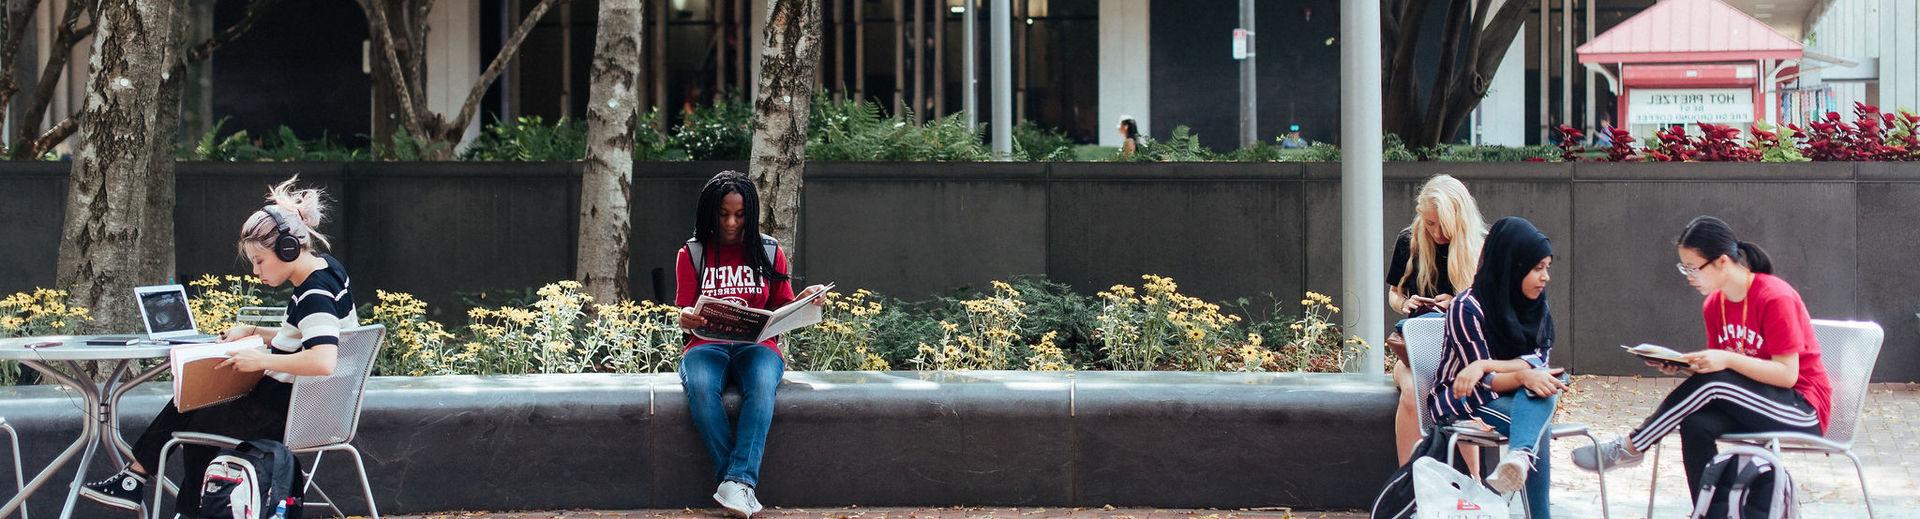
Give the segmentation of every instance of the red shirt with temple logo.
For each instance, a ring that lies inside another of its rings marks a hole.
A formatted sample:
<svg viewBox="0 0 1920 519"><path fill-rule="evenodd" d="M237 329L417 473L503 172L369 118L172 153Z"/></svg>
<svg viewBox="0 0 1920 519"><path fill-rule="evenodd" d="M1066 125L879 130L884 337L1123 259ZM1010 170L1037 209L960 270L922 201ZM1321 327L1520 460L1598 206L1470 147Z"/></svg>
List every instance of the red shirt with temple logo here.
<svg viewBox="0 0 1920 519"><path fill-rule="evenodd" d="M1830 412L1831 392L1830 382L1821 359L1821 350L1811 325L1809 312L1797 291L1784 281L1770 274L1756 274L1744 302L1727 302L1721 292L1715 292L1706 299L1703 308L1708 348L1731 351L1751 357L1766 359L1781 355L1798 354L1799 376L1793 388L1815 408L1824 432Z"/></svg>
<svg viewBox="0 0 1920 519"><path fill-rule="evenodd" d="M701 296L726 300L752 308L772 310L786 305L796 299L790 280L762 280L747 263L743 245L706 246L702 272L695 273L692 259L686 247L680 249L676 262L676 291L675 304L682 308L694 306ZM783 276L790 271L783 249L776 247L773 262L773 270ZM689 334L686 349L717 342L699 338ZM775 337L761 343L780 352L779 338ZM762 253L765 249L756 240L752 245L752 252Z"/></svg>

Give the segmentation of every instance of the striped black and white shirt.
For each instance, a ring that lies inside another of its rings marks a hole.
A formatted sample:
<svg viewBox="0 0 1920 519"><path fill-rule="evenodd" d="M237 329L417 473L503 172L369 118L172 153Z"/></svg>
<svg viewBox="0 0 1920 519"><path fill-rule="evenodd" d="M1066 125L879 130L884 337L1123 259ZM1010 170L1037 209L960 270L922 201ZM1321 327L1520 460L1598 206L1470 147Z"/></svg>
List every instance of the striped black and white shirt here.
<svg viewBox="0 0 1920 519"><path fill-rule="evenodd" d="M358 327L358 318L349 289L349 279L342 264L331 255L319 254L328 267L313 272L302 282L296 286L287 307L286 317L271 344L271 353L292 354L320 345L338 345L340 329ZM295 376L284 373L269 371L270 376L283 382L292 382Z"/></svg>
<svg viewBox="0 0 1920 519"><path fill-rule="evenodd" d="M1490 388L1477 385L1472 393L1463 398L1454 398L1453 393L1454 380L1461 370L1474 361L1494 358L1485 329L1486 316L1472 289L1467 289L1454 299L1445 317L1444 353L1432 385L1429 389L1427 410L1436 423L1448 423L1454 419L1471 418L1474 410L1501 396ZM1549 340L1532 352L1519 358L1536 368L1547 366L1552 345Z"/></svg>

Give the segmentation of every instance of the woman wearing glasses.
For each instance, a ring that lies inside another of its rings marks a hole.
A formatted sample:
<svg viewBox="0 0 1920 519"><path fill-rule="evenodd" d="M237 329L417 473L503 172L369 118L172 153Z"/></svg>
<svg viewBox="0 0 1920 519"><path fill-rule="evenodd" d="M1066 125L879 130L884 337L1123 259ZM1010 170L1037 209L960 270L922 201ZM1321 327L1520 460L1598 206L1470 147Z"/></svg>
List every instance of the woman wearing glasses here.
<svg viewBox="0 0 1920 519"><path fill-rule="evenodd" d="M1823 433L1828 419L1831 390L1806 306L1794 288L1773 275L1769 258L1760 247L1737 239L1727 223L1707 215L1692 220L1676 240L1680 271L1694 288L1707 297L1703 306L1707 349L1687 354L1688 368L1655 367L1670 375L1688 374L1642 425L1623 438L1594 447L1577 448L1572 457L1576 465L1591 472L1603 459L1607 468L1639 464L1645 451L1676 429L1681 434L1683 462L1690 489L1697 494L1702 470L1717 453L1716 438L1731 433L1780 432Z"/></svg>

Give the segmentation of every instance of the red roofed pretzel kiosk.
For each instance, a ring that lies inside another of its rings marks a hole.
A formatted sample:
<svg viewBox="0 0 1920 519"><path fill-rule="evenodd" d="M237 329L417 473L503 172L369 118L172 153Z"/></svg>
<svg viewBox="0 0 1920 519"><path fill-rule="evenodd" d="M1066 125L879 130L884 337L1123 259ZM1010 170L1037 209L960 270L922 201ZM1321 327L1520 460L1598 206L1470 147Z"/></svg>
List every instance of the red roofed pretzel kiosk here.
<svg viewBox="0 0 1920 519"><path fill-rule="evenodd" d="M1745 130L1757 122L1776 124L1779 85L1796 75L1804 54L1803 46L1750 16L1717 0L1663 0L1578 48L1579 62L1605 76L1618 101L1616 124L1643 139L1659 129L1680 124L1691 126L1698 122L1731 125Z"/></svg>

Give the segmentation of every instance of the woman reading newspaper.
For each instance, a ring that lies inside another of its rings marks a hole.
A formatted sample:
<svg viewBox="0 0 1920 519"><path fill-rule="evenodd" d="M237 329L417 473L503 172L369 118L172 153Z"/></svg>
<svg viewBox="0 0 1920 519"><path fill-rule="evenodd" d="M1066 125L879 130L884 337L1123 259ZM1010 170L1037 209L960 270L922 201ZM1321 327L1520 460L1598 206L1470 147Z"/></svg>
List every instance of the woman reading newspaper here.
<svg viewBox="0 0 1920 519"><path fill-rule="evenodd" d="M795 300L785 253L772 238L761 235L756 227L759 213L757 189L745 174L726 170L709 180L700 194L695 220L695 238L678 252L676 304L682 308L679 325L690 333L679 371L693 420L713 461L718 486L713 499L726 510L741 517L749 517L763 508L756 496L761 460L774 410L775 394L785 368L778 336L759 342L732 342L701 338L710 322L702 314L702 297L753 309L770 310L780 308ZM743 397L737 425L730 422L721 396L724 388L736 385ZM811 296L825 288L813 285L801 297ZM824 299L814 299L813 305L824 304Z"/></svg>
<svg viewBox="0 0 1920 519"><path fill-rule="evenodd" d="M1581 469L1596 470L1602 460L1608 469L1639 464L1647 450L1669 433L1680 431L1684 466L1690 489L1697 494L1703 469L1717 453L1716 438L1724 434L1750 432L1784 432L1823 433L1829 412L1830 386L1806 306L1794 288L1772 274L1771 261L1760 247L1737 239L1728 225L1718 218L1703 215L1691 221L1676 240L1679 273L1706 298L1703 307L1707 349L1685 354L1685 368L1648 360L1648 364L1671 375L1688 375L1641 425L1625 437L1594 447L1576 448L1572 459Z"/></svg>
<svg viewBox="0 0 1920 519"><path fill-rule="evenodd" d="M240 229L239 249L252 266L252 274L268 286L294 286L283 323L277 328L238 324L219 335L222 343L258 336L268 347L260 349L236 349L218 368L266 373L246 396L219 405L183 412L170 400L133 445L134 463L104 480L85 485L80 494L107 505L138 510L150 475L162 448L175 432L188 431L218 434L243 439L282 439L294 377L331 375L336 364L340 330L357 326L357 317L344 266L333 257L316 249L329 243L316 229L323 219L322 191L315 189L294 189L295 177L272 188L267 195L268 205L252 212ZM175 511L184 516L198 516L200 492L194 491L218 449L191 445L181 448L186 477Z"/></svg>

